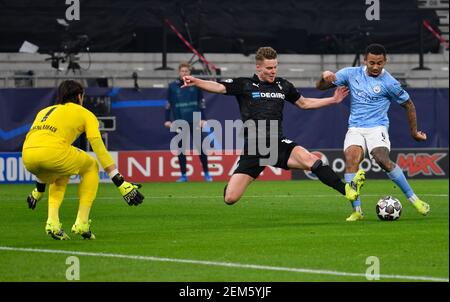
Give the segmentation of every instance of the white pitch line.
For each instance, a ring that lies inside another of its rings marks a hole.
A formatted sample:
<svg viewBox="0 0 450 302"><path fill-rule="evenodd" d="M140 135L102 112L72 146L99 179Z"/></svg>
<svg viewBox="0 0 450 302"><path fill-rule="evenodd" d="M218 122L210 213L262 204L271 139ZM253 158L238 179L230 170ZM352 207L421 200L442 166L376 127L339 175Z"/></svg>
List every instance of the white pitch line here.
<svg viewBox="0 0 450 302"><path fill-rule="evenodd" d="M243 194L242 198L271 198L269 197L278 198L302 198L306 197L310 198L313 197L324 198L339 197L343 196L338 194L331 195L321 194L323 195L318 194L310 195L304 194L306 195L247 195ZM192 198L196 199L198 198L202 199L215 198L223 198L223 195L214 195L210 196L147 196L144 198L161 199L181 199ZM448 197L448 194L420 194L420 196L439 197ZM364 194L363 197L367 196L368 197L381 197L381 194ZM114 197L102 197L102 199L108 199ZM79 198L74 198L77 199Z"/></svg>
<svg viewBox="0 0 450 302"><path fill-rule="evenodd" d="M114 258L160 262L185 263L190 264L212 266L228 267L248 269L289 272L311 274L326 275L343 276L366 277L366 275L362 273L343 272L327 270L321 270L302 268L296 268L282 267L237 263L208 261L171 258L167 258L148 256L130 255L107 253L101 253L85 252L61 250L40 249L30 248L24 248L0 246L0 250L9 251L60 254L97 257ZM392 275L388 275L380 274L378 277L386 279L395 279L421 281L449 282L449 278L441 278L425 276L414 276Z"/></svg>
<svg viewBox="0 0 450 302"><path fill-rule="evenodd" d="M309 198L313 197L322 198L328 198L341 197L343 196L338 194L330 195L324 194L310 195L307 194L303 195L243 195L242 198L301 198L305 198L305 197ZM204 199L219 198L223 198L223 195L198 196L169 196L145 196L146 199L186 199L190 198L195 199ZM420 194L420 196L437 197L448 197L448 194ZM118 195L113 196L106 196L96 197L97 200L103 200L116 199ZM381 194L364 194L363 197L381 197ZM65 197L66 200L78 200L79 198L75 196Z"/></svg>

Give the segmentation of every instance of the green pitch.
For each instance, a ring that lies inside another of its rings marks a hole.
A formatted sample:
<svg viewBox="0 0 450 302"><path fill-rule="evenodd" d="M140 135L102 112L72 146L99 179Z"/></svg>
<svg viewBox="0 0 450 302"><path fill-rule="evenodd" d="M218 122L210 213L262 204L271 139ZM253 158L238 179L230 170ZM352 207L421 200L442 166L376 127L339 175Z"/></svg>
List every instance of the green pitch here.
<svg viewBox="0 0 450 302"><path fill-rule="evenodd" d="M74 262L66 262L69 256L78 256L80 281L367 281L365 274L378 258L380 281L448 281L449 273L449 193L448 180L416 180L410 182L417 195L431 204L431 213L426 217L421 217L389 180L369 180L363 189L362 202L366 217L364 221L349 223L344 220L352 210L349 203L331 189L315 181L256 182L251 185L243 198L234 206L227 206L222 202L223 183L146 183L142 190L146 197L144 203L137 207L128 207L113 185L101 185L91 213L93 231L98 238L94 241L85 241L69 232L77 212L76 185L69 186L61 211L62 226L71 237L70 241L55 241L43 232L47 213L47 194L34 211L28 209L25 200L33 185L0 185L0 281L67 281L66 272ZM403 212L400 220L391 222L379 221L375 214L375 204L379 197L389 194L396 196L403 203Z"/></svg>

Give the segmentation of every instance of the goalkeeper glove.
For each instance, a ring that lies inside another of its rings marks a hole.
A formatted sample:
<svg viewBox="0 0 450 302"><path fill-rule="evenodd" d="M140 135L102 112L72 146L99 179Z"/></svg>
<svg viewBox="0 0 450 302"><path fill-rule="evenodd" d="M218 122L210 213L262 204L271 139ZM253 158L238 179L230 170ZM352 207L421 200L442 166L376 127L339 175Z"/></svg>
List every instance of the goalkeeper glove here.
<svg viewBox="0 0 450 302"><path fill-rule="evenodd" d="M141 184L137 184L128 182L124 180L122 175L119 173L112 178L112 180L116 186L117 186L120 193L123 197L127 204L131 206L134 205L136 206L142 203L144 199L144 197L137 189L141 188L142 186Z"/></svg>
<svg viewBox="0 0 450 302"><path fill-rule="evenodd" d="M28 195L27 200L28 206L29 208L34 210L38 201L41 199L44 193L43 192L39 192L36 188Z"/></svg>
<svg viewBox="0 0 450 302"><path fill-rule="evenodd" d="M144 198L144 196L137 190L142 186L139 184L131 183L124 181L118 188L125 201L131 206L131 205L135 205L136 206L143 202Z"/></svg>

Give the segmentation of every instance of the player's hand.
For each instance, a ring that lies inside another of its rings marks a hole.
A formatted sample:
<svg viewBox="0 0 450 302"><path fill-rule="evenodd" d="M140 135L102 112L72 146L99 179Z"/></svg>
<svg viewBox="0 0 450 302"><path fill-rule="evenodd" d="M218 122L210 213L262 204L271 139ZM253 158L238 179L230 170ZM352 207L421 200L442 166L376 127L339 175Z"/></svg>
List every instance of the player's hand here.
<svg viewBox="0 0 450 302"><path fill-rule="evenodd" d="M322 77L326 82L331 84L332 83L337 79L335 73L334 73L330 71L325 71L322 73Z"/></svg>
<svg viewBox="0 0 450 302"><path fill-rule="evenodd" d="M118 187L118 189L120 193L123 197L126 202L131 206L134 205L136 206L142 203L144 199L144 196L137 190L143 186L139 184L132 183L125 181Z"/></svg>
<svg viewBox="0 0 450 302"><path fill-rule="evenodd" d="M424 141L428 138L427 137L426 133L421 131L417 131L417 132L412 134L412 137L417 141Z"/></svg>
<svg viewBox="0 0 450 302"><path fill-rule="evenodd" d="M171 127L172 123L171 121L167 121L164 123L164 127L169 128Z"/></svg>
<svg viewBox="0 0 450 302"><path fill-rule="evenodd" d="M336 103L338 103L342 102L349 93L349 89L348 88L344 86L340 86L335 89L333 97L334 97Z"/></svg>
<svg viewBox="0 0 450 302"><path fill-rule="evenodd" d="M192 76L184 76L183 79L184 84L180 87L183 88L188 87L195 86L195 81L198 80L194 77Z"/></svg>
<svg viewBox="0 0 450 302"><path fill-rule="evenodd" d="M38 201L42 198L43 194L42 192L38 192L37 189L35 189L28 195L27 199L28 207L33 210L34 210L36 206Z"/></svg>
<svg viewBox="0 0 450 302"><path fill-rule="evenodd" d="M200 128L204 128L205 127L207 122L204 120L200 120L199 123Z"/></svg>

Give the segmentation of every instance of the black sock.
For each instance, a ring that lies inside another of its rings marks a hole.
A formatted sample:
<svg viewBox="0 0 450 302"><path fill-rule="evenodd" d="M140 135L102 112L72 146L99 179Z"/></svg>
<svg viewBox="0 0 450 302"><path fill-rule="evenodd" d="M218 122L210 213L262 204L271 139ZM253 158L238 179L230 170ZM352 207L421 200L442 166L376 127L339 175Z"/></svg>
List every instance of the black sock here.
<svg viewBox="0 0 450 302"><path fill-rule="evenodd" d="M46 184L44 183L36 182L36 185L37 191L42 193L45 192Z"/></svg>
<svg viewBox="0 0 450 302"><path fill-rule="evenodd" d="M317 160L311 168L311 172L312 172L318 177L321 182L333 188L345 196L345 184L331 168L327 165L324 166L321 160Z"/></svg>

